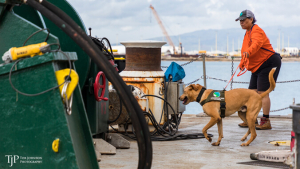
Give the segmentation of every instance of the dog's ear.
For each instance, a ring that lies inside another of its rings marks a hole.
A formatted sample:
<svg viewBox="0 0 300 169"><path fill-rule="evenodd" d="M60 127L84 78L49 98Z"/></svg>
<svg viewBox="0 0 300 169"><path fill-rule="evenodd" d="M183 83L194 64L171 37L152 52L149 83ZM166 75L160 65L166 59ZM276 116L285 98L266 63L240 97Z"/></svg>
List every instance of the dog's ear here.
<svg viewBox="0 0 300 169"><path fill-rule="evenodd" d="M196 84L191 84L190 86L192 90L196 90L196 91L202 86L198 84L194 85Z"/></svg>

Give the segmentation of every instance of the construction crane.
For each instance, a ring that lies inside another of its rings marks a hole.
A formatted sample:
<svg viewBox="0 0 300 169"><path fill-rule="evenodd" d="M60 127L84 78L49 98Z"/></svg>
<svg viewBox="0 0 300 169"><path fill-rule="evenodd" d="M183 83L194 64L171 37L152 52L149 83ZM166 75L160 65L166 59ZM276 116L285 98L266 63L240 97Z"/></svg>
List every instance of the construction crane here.
<svg viewBox="0 0 300 169"><path fill-rule="evenodd" d="M167 39L167 40L170 46L171 45L173 48L174 54L176 54L175 46L168 34L162 23L162 22L159 17L156 11L152 5L150 5L150 9L151 9L157 21L163 32L163 33Z"/></svg>

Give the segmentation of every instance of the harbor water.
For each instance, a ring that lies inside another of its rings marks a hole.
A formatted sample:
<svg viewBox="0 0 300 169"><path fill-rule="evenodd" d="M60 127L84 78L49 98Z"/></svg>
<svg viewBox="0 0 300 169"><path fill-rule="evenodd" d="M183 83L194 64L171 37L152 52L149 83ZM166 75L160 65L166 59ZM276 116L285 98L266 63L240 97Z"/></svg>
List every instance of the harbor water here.
<svg viewBox="0 0 300 169"><path fill-rule="evenodd" d="M270 93L271 105L271 110L270 115L287 115L292 114L292 109L289 108L284 110L278 111L273 111L280 109L289 107L293 102L294 97L296 103L300 103L300 82L288 82L286 83L276 83L276 89ZM227 80L227 81L231 78L232 62L212 61L206 61L206 75L213 78ZM300 62L282 62L281 69L278 77L277 82L295 80L300 80L300 75L299 71L300 67ZM187 84L199 78L203 75L203 65L202 61L196 61L184 66L183 67L187 76L183 80L184 83ZM222 90L226 86L228 82L217 80L211 79L207 79L207 89ZM203 113L202 108L200 104L193 102L186 106L185 114L194 114ZM247 71L244 75L238 77L235 75L232 81L243 82L249 82L250 80L251 72ZM239 88L248 88L249 84L233 83L232 89ZM163 66L169 66L172 61L162 61L161 64ZM233 66L234 72L240 62L236 61ZM202 85L204 85L203 78L195 83ZM175 61L180 65L185 63L188 61ZM225 90L230 90L231 87L230 83ZM163 68L164 72L167 68ZM262 112L259 113L262 114Z"/></svg>

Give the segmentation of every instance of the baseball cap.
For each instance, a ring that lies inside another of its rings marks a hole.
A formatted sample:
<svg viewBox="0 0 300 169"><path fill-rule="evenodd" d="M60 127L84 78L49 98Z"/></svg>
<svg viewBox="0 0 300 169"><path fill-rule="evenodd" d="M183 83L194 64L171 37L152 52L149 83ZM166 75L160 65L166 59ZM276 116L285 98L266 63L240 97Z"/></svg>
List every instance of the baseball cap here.
<svg viewBox="0 0 300 169"><path fill-rule="evenodd" d="M245 18L253 18L253 21L256 22L256 20L254 14L249 10L245 10L241 12L240 15L235 21L247 19Z"/></svg>

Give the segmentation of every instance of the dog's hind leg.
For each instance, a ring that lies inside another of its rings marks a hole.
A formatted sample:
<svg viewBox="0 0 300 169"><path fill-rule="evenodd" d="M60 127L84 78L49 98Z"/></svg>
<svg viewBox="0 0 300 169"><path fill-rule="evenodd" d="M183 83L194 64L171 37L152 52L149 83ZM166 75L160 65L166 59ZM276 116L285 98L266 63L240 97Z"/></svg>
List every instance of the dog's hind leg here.
<svg viewBox="0 0 300 169"><path fill-rule="evenodd" d="M238 112L238 116L247 124L246 116L246 112L242 112L240 109Z"/></svg>
<svg viewBox="0 0 300 169"><path fill-rule="evenodd" d="M248 120L248 125L249 129L246 134L246 136L249 132L251 133L251 137L250 138L246 143L242 143L241 146L248 146L256 137L257 136L255 126L256 118L260 110L261 106L258 106L256 109L252 110L254 112L247 112L246 116L247 122Z"/></svg>
<svg viewBox="0 0 300 169"><path fill-rule="evenodd" d="M218 141L214 143L211 144L214 146L219 146L221 141L223 137L223 130L222 121L222 117L217 123L219 136Z"/></svg>
<svg viewBox="0 0 300 169"><path fill-rule="evenodd" d="M246 116L246 112L242 112L241 109L239 112L238 110L238 115L244 122L244 123L248 124L247 121ZM250 129L249 129L246 134L242 137L241 141L245 141L247 138L247 137L250 133Z"/></svg>

